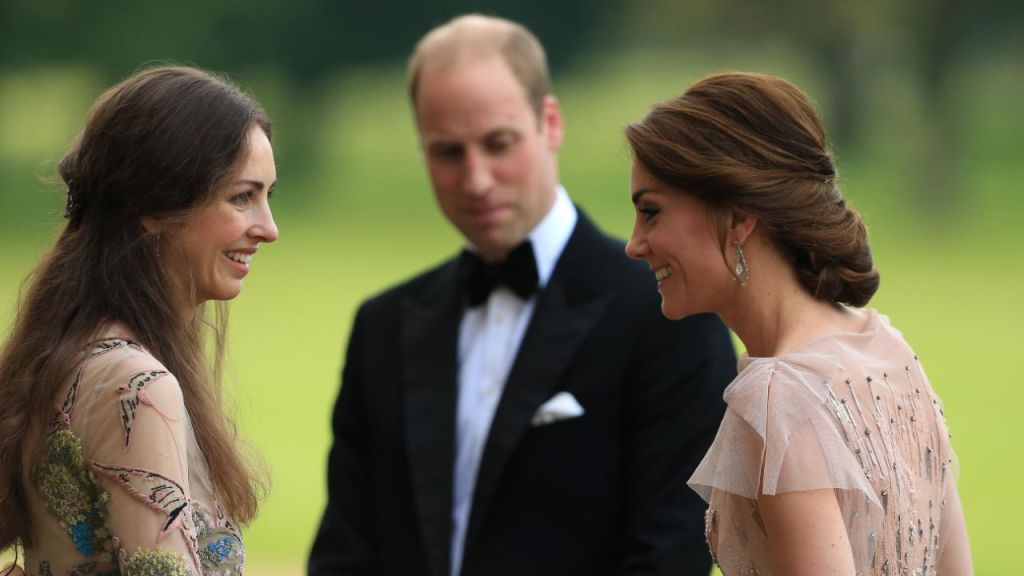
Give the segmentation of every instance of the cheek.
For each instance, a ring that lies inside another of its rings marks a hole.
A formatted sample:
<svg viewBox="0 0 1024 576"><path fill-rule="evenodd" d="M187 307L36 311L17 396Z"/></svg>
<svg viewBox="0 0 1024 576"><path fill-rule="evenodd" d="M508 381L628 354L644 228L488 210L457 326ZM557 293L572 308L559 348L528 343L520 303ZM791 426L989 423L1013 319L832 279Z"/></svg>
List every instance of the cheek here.
<svg viewBox="0 0 1024 576"><path fill-rule="evenodd" d="M435 200L443 213L450 215L454 212L457 204L456 195L453 191L453 188L440 181L434 180L432 183Z"/></svg>
<svg viewBox="0 0 1024 576"><path fill-rule="evenodd" d="M715 266L720 259L713 245L702 237L689 234L687 230L680 230L675 233L664 233L649 241L661 255L673 261L683 268L685 272L699 278L706 278L715 271Z"/></svg>
<svg viewBox="0 0 1024 576"><path fill-rule="evenodd" d="M214 256L225 250L237 247L239 243L243 241L254 217L253 212L247 211L229 212L222 214L214 221L208 223L210 233L206 238L203 247L210 256Z"/></svg>
<svg viewBox="0 0 1024 576"><path fill-rule="evenodd" d="M439 201L443 204L450 200L460 186L462 180L461 171L453 167L431 166L429 170L429 174L432 186Z"/></svg>
<svg viewBox="0 0 1024 576"><path fill-rule="evenodd" d="M496 180L512 182L527 182L532 180L537 172L541 159L524 146L497 159L492 165L492 174Z"/></svg>

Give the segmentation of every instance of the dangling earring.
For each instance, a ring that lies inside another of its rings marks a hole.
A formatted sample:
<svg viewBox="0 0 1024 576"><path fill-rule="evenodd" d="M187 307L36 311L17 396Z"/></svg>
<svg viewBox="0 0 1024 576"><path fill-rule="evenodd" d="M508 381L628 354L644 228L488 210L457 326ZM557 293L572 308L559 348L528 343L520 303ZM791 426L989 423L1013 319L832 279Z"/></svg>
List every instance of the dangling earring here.
<svg viewBox="0 0 1024 576"><path fill-rule="evenodd" d="M741 287L746 287L749 279L749 268L745 256L738 239L734 239L736 263L733 270L735 278L739 281Z"/></svg>

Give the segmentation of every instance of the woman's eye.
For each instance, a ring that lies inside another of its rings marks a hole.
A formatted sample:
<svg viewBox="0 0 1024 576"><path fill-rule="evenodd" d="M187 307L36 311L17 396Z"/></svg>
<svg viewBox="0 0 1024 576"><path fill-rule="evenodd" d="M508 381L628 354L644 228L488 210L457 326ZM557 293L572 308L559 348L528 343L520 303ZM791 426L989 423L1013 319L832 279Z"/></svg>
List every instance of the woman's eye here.
<svg viewBox="0 0 1024 576"><path fill-rule="evenodd" d="M651 219L661 211L657 208L653 207L641 207L637 210L644 216L644 220L647 221Z"/></svg>
<svg viewBox="0 0 1024 576"><path fill-rule="evenodd" d="M234 196L230 199L231 203L240 206L244 206L251 200L252 192L247 191L242 193L241 193Z"/></svg>

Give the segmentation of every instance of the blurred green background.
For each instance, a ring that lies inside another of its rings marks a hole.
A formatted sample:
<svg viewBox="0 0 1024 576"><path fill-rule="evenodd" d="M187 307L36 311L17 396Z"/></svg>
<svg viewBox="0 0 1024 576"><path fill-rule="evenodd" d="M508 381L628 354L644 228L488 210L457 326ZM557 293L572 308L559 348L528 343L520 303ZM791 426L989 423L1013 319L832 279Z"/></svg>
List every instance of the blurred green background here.
<svg viewBox="0 0 1024 576"><path fill-rule="evenodd" d="M1024 517L1024 497L1020 496L1023 382L1010 363L1024 352L1015 330L1024 318L1016 304L1024 276L1020 257L1024 136L1024 3L1007 0L973 3L952 0L743 2L699 0L487 1L360 3L323 0L142 3L118 1L5 0L0 8L0 262L0 335L7 332L23 281L62 225L63 189L54 184L55 164L82 125L90 103L107 87L148 61L186 62L229 74L262 101L274 118L279 181L274 207L282 238L261 252L243 293L232 306L230 392L243 432L270 468L274 485L258 519L246 532L251 574L301 574L324 501L325 458L330 442L329 422L350 321L361 299L448 256L461 245L436 209L419 156L404 86L403 61L422 32L462 11L481 11L516 18L535 30L548 48L568 130L561 156L561 179L575 200L607 229L625 238L633 218L627 192L629 157L620 129L657 101L677 95L694 80L715 70L740 69L781 75L800 85L819 103L838 155L843 192L865 213L883 286L872 305L887 313L918 351L945 406L961 466L960 484L978 575L1018 574L1016 522Z"/></svg>

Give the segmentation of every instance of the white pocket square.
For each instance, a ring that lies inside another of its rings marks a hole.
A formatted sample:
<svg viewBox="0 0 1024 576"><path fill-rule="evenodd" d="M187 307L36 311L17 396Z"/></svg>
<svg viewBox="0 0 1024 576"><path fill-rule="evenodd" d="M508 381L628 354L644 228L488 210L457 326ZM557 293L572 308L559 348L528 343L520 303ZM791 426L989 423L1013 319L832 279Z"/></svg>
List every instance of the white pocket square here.
<svg viewBox="0 0 1024 576"><path fill-rule="evenodd" d="M535 427L553 423L563 420L582 416L585 412L583 408L578 402L572 394L563 391L558 393L538 408L531 421L531 425Z"/></svg>

